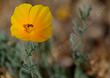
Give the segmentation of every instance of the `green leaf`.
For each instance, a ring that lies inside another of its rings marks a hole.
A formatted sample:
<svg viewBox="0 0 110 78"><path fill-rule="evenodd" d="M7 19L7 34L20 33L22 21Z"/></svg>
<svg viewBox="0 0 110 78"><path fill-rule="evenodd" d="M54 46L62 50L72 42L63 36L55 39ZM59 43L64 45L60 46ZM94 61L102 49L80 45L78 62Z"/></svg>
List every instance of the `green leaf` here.
<svg viewBox="0 0 110 78"><path fill-rule="evenodd" d="M83 71L80 67L76 67L75 72L74 78L88 78L88 77Z"/></svg>

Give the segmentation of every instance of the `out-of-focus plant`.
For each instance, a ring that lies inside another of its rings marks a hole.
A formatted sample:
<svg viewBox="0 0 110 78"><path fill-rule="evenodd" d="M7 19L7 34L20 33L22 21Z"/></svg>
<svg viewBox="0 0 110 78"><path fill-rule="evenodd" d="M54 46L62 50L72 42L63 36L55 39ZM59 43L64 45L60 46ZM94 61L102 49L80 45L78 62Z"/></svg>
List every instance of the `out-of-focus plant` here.
<svg viewBox="0 0 110 78"><path fill-rule="evenodd" d="M58 9L56 11L56 17L59 19L57 20L64 21L64 22L70 19L72 15L71 9L72 8L66 5L65 5L58 7Z"/></svg>
<svg viewBox="0 0 110 78"><path fill-rule="evenodd" d="M84 34L88 28L87 22L88 20L88 18L90 14L91 8L89 7L83 7L85 8L80 8L79 11L80 14L79 19L72 23L74 24L73 28L74 32L72 33L71 34L70 40L72 47L73 52L72 55L73 53L73 58L76 66L75 73L74 77L77 78L87 78L89 77L85 74L84 69L85 71L84 67L80 67L83 65L88 66L87 60L88 62L87 52L84 52L83 47L84 49L83 40Z"/></svg>
<svg viewBox="0 0 110 78"><path fill-rule="evenodd" d="M21 57L20 53L21 54L19 50L16 42L14 42L16 41L12 39L5 34L4 33L0 33L0 66L1 70L2 68L7 72L8 72L13 76L11 77L16 77L17 78L18 77L19 78L18 74L21 66L21 60L20 55ZM0 72L4 72L2 71L0 71Z"/></svg>

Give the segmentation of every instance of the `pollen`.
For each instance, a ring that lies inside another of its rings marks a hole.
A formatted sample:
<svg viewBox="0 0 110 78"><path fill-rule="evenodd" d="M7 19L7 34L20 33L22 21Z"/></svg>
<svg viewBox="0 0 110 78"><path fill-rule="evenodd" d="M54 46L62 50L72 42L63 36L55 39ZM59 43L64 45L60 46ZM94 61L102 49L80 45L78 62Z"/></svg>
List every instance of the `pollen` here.
<svg viewBox="0 0 110 78"><path fill-rule="evenodd" d="M30 33L33 29L34 26L31 24L24 24L24 28L27 33Z"/></svg>

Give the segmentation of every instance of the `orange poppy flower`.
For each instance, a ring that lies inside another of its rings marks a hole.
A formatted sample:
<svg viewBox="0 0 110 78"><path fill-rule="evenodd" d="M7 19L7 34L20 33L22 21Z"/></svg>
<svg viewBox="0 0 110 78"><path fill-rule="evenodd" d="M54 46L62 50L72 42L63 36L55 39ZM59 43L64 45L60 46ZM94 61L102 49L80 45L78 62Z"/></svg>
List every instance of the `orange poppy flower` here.
<svg viewBox="0 0 110 78"><path fill-rule="evenodd" d="M47 6L39 5L31 6L33 5L25 3L23 4L22 4L16 7L12 16L11 19L12 26L11 27L11 35L14 36L19 39L27 41L40 42L42 42L48 40L52 35L52 15L48 7Z"/></svg>

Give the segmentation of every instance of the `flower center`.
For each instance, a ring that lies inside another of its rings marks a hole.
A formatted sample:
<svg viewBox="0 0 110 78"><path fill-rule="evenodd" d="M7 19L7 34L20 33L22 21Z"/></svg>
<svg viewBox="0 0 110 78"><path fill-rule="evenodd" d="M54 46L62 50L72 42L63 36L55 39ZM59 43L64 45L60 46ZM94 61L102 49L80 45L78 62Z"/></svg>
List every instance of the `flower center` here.
<svg viewBox="0 0 110 78"><path fill-rule="evenodd" d="M25 31L29 33L31 32L34 26L31 24L24 24Z"/></svg>

